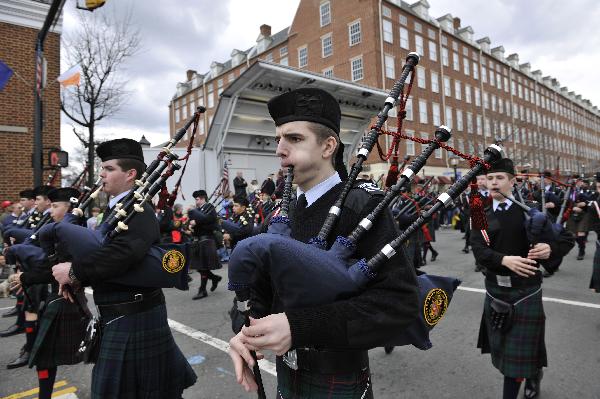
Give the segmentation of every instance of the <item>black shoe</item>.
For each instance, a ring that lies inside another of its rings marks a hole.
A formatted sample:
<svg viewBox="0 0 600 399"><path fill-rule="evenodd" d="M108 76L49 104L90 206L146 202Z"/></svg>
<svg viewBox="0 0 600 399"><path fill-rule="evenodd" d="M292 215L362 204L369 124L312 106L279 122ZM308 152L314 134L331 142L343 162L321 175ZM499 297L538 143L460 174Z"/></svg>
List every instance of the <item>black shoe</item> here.
<svg viewBox="0 0 600 399"><path fill-rule="evenodd" d="M29 363L30 352L22 349L21 353L20 354L16 359L11 362L7 364L7 369L13 369L25 366Z"/></svg>
<svg viewBox="0 0 600 399"><path fill-rule="evenodd" d="M579 260L583 260L585 255L585 251L583 250L579 250L579 251L578 255L576 259Z"/></svg>
<svg viewBox="0 0 600 399"><path fill-rule="evenodd" d="M17 305L10 310L2 314L2 317L5 318L16 316L18 314L18 310Z"/></svg>
<svg viewBox="0 0 600 399"><path fill-rule="evenodd" d="M193 279L188 273L187 278L187 282L190 283L190 282L194 280Z"/></svg>
<svg viewBox="0 0 600 399"><path fill-rule="evenodd" d="M461 251L466 254L470 253L469 252L469 248L463 248Z"/></svg>
<svg viewBox="0 0 600 399"><path fill-rule="evenodd" d="M216 276L210 280L212 280L212 281L210 289L211 292L215 291L218 285L218 284L222 279L222 277L220 276Z"/></svg>
<svg viewBox="0 0 600 399"><path fill-rule="evenodd" d="M385 346L384 349L385 353L388 354L392 353L393 349L394 351L394 346Z"/></svg>
<svg viewBox="0 0 600 399"><path fill-rule="evenodd" d="M476 272L480 272L484 269L478 264L476 264L474 270Z"/></svg>
<svg viewBox="0 0 600 399"><path fill-rule="evenodd" d="M8 337L14 335L21 334L19 333L24 333L25 331L24 327L15 324L6 329L7 330L0 331L0 337Z"/></svg>
<svg viewBox="0 0 600 399"><path fill-rule="evenodd" d="M431 261L433 262L436 261L438 254L438 252L434 252L431 257Z"/></svg>
<svg viewBox="0 0 600 399"><path fill-rule="evenodd" d="M533 399L538 397L540 392L541 379L543 378L543 372L541 369L538 374L537 378L531 379L526 379L525 383L524 394L524 399Z"/></svg>
<svg viewBox="0 0 600 399"><path fill-rule="evenodd" d="M191 299L196 300L201 299L207 297L208 295L206 291L207 290L199 290L198 293Z"/></svg>

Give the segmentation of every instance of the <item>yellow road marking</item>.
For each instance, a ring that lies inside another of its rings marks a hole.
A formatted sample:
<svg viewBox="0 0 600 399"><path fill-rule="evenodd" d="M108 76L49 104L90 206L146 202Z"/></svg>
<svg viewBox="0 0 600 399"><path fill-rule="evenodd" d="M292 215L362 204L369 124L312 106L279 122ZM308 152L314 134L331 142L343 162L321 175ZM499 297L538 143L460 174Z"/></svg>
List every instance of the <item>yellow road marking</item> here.
<svg viewBox="0 0 600 399"><path fill-rule="evenodd" d="M39 388L36 388L14 394L1 398L0 399L18 399L23 398L34 395L38 393L39 393ZM66 380L62 380L57 382L54 385L54 389L62 387L68 384Z"/></svg>
<svg viewBox="0 0 600 399"><path fill-rule="evenodd" d="M65 395L69 393L73 393L77 391L77 388L75 387L70 387L59 391L53 392L52 396L53 398L56 397L63 395Z"/></svg>

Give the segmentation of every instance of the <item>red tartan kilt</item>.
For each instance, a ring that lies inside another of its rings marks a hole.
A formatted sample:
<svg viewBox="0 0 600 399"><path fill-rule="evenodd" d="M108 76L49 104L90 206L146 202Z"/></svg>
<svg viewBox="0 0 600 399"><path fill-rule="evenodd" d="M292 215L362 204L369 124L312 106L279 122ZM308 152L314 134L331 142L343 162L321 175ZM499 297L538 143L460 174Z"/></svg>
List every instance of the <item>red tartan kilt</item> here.
<svg viewBox="0 0 600 399"><path fill-rule="evenodd" d="M424 241L428 241L428 242L432 241L432 237L430 233L429 228L425 225L424 225L421 227L424 235Z"/></svg>

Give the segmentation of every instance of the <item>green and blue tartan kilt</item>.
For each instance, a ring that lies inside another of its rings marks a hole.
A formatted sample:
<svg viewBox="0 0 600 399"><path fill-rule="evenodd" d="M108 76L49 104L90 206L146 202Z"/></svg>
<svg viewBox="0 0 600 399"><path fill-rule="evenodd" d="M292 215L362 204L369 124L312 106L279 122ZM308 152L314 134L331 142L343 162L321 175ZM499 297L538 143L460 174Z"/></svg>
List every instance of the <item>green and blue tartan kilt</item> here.
<svg viewBox="0 0 600 399"><path fill-rule="evenodd" d="M591 279L589 288L593 289L596 293L600 293L600 242L596 239L596 250L594 256L593 263L593 267Z"/></svg>
<svg viewBox="0 0 600 399"><path fill-rule="evenodd" d="M181 398L183 390L196 383L196 375L175 342L167 322L167 312L165 304L161 304L147 311L101 321L102 335L99 354L92 373L92 398L107 399L148 398L146 399ZM102 303L118 302L124 300L117 295L110 298L110 294L102 294Z"/></svg>
<svg viewBox="0 0 600 399"><path fill-rule="evenodd" d="M547 356L544 337L545 333L545 315L542 302L542 290L515 306L512 326L509 331L504 334L497 330L492 330L490 321L491 299L486 295L477 346L484 353L491 353L493 365L505 376L516 378L535 378L540 368L547 366ZM512 288L502 287L486 281L485 285L488 293L494 297L512 304L538 290L541 286L535 286L524 288Z"/></svg>
<svg viewBox="0 0 600 399"><path fill-rule="evenodd" d="M277 399L295 399L299 398L308 399L373 399L373 394L369 368L354 373L334 374L323 374L311 372L303 370L294 370L288 367L283 361L281 357L277 357L276 365L277 371Z"/></svg>
<svg viewBox="0 0 600 399"><path fill-rule="evenodd" d="M79 310L77 305L52 292L49 297L46 305L42 310L38 325L38 330L29 361L29 368L34 366L43 369L64 365L71 365L79 363L82 359L78 352L79 346L84 336L88 318Z"/></svg>

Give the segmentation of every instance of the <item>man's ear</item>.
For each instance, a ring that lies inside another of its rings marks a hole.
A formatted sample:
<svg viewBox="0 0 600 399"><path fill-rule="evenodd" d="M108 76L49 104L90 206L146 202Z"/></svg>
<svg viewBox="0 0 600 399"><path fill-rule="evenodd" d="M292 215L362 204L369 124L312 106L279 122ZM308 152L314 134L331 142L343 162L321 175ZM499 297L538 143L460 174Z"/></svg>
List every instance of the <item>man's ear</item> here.
<svg viewBox="0 0 600 399"><path fill-rule="evenodd" d="M130 169L125 173L127 173L126 176L127 181L131 181L131 182L135 181L138 177L137 178L137 173L136 169Z"/></svg>
<svg viewBox="0 0 600 399"><path fill-rule="evenodd" d="M323 156L324 158L328 158L332 157L337 147L337 140L332 136L330 136L322 142L323 150Z"/></svg>

